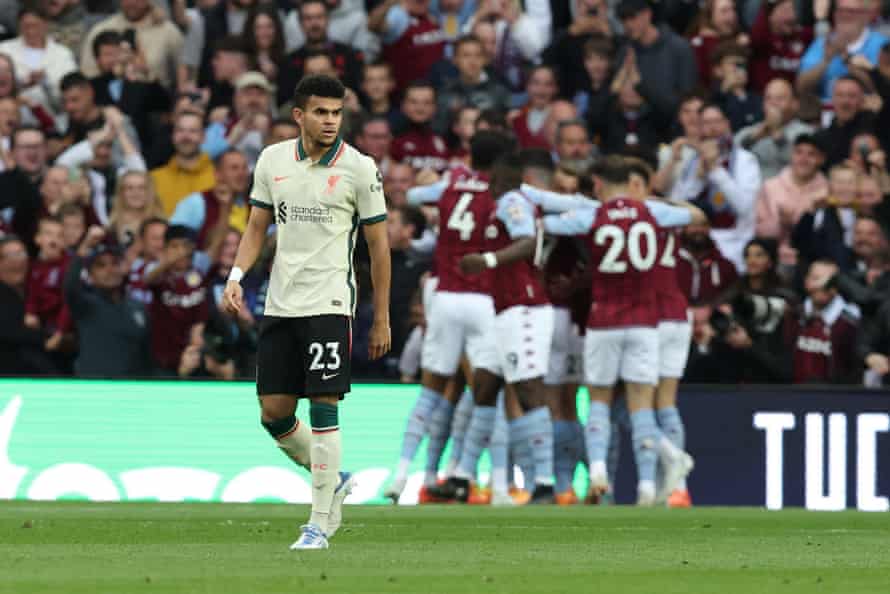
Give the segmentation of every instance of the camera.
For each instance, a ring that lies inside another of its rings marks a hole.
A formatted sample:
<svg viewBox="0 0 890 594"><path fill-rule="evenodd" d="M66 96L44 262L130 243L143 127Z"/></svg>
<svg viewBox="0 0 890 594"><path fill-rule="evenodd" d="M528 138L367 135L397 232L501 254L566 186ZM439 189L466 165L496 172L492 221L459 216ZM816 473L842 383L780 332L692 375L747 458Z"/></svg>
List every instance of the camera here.
<svg viewBox="0 0 890 594"><path fill-rule="evenodd" d="M732 305L733 313L743 326L758 333L772 333L782 320L788 303L780 297L765 296L742 293L733 300Z"/></svg>

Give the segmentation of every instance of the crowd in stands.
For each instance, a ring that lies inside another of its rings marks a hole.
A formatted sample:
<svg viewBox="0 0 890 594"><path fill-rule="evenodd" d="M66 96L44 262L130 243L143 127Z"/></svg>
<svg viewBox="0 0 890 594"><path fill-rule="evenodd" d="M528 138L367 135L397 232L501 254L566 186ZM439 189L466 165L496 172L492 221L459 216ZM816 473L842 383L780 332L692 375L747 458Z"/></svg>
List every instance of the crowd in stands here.
<svg viewBox="0 0 890 594"><path fill-rule="evenodd" d="M693 307L694 335L687 381L881 384L890 376L890 181L886 153L890 141L890 11L877 0L307 0L5 0L0 14L0 373L26 375L250 378L258 324L262 315L275 236L243 282L246 305L234 319L217 308L246 221L252 170L263 147L299 134L291 115L293 86L306 73L338 75L348 88L343 134L348 141L375 159L383 175L393 267L392 313L393 353L381 363L366 361L364 343L372 317L366 252L357 251L360 292L353 353L356 375L413 379L423 314L419 288L430 267L437 213L406 204L407 189L435 180L453 163L467 163L469 140L477 128L511 130L520 148L539 151L554 165L552 188L568 192L589 190L588 168L602 154L634 155L650 165L654 189L673 200L690 201L707 212L711 225L684 229L677 273Z"/></svg>

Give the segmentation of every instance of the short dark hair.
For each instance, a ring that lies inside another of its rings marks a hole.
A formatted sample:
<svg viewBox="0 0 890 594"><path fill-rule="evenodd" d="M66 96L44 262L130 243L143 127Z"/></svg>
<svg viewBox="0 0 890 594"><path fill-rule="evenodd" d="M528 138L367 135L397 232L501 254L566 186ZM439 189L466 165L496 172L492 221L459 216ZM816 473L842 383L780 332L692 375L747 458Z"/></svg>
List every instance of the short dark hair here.
<svg viewBox="0 0 890 594"><path fill-rule="evenodd" d="M487 124L491 129L505 131L509 130L505 112L496 108L488 108L481 111L477 121L477 128L480 122Z"/></svg>
<svg viewBox="0 0 890 594"><path fill-rule="evenodd" d="M845 81L854 82L864 94L869 90L865 86L861 80L854 76L849 74L845 74L837 78L835 82L835 86L840 82Z"/></svg>
<svg viewBox="0 0 890 594"><path fill-rule="evenodd" d="M616 9L615 13L619 20L625 20L636 16L646 10L651 10L651 7L646 0L622 0Z"/></svg>
<svg viewBox="0 0 890 594"><path fill-rule="evenodd" d="M653 168L642 158L635 156L625 156L630 176L631 175L638 175L648 184L649 184L654 173Z"/></svg>
<svg viewBox="0 0 890 594"><path fill-rule="evenodd" d="M174 240L183 239L188 240L194 243L196 242L196 234L194 230L188 226L172 224L168 226L165 232L164 239L165 246Z"/></svg>
<svg viewBox="0 0 890 594"><path fill-rule="evenodd" d="M592 55L597 55L611 60L614 50L614 45L611 38L601 33L594 33L585 43L583 49L583 56L586 59Z"/></svg>
<svg viewBox="0 0 890 594"><path fill-rule="evenodd" d="M150 217L142 221L139 227L139 236L142 237L144 236L147 229L151 226L157 224L161 224L168 227L168 221L163 218L155 216L156 217Z"/></svg>
<svg viewBox="0 0 890 594"><path fill-rule="evenodd" d="M491 167L491 181L490 185L492 198L497 199L512 190L517 190L522 183L523 175L523 161L517 153L513 152L500 155Z"/></svg>
<svg viewBox="0 0 890 594"><path fill-rule="evenodd" d="M814 134L802 133L795 138L793 144L795 146L806 144L815 148L824 155L826 152L825 148L820 138Z"/></svg>
<svg viewBox="0 0 890 594"><path fill-rule="evenodd" d="M382 115L364 115L356 126L357 134L364 134L367 126L374 123L385 123L392 134L392 127L388 118Z"/></svg>
<svg viewBox="0 0 890 594"><path fill-rule="evenodd" d="M490 169L498 158L503 155L512 151L513 145L513 140L504 133L492 130L482 130L475 133L470 141L470 146L471 164L474 169L485 170Z"/></svg>
<svg viewBox="0 0 890 594"><path fill-rule="evenodd" d="M598 177L608 184L617 185L627 184L629 180L631 169L626 159L618 155L609 155L596 162L590 169L590 175L593 177Z"/></svg>
<svg viewBox="0 0 890 594"><path fill-rule="evenodd" d="M73 88L80 87L88 87L93 88L87 77L81 71L73 71L63 77L60 83L60 89L63 93Z"/></svg>
<svg viewBox="0 0 890 594"><path fill-rule="evenodd" d="M726 57L736 57L741 58L747 61L750 56L750 51L747 47L740 45L734 40L719 42L711 54L710 61L711 65L716 66L720 64Z"/></svg>
<svg viewBox="0 0 890 594"><path fill-rule="evenodd" d="M213 45L213 53L220 52L225 52L242 53L246 58L249 54L249 51L243 38L240 36L229 35L218 39Z"/></svg>
<svg viewBox="0 0 890 594"><path fill-rule="evenodd" d="M10 135L10 149L14 149L16 145L16 140L19 134L25 132L34 132L39 133L46 141L46 133L40 127L33 125L25 124L27 125L22 125L15 128Z"/></svg>
<svg viewBox="0 0 890 594"><path fill-rule="evenodd" d="M92 44L92 50L95 58L99 58L100 48L103 46L119 46L122 40L122 36L118 31L110 30L103 31L96 35Z"/></svg>
<svg viewBox="0 0 890 594"><path fill-rule="evenodd" d="M551 172L555 170L555 164L552 155L548 150L541 148L526 148L519 151L518 156L522 169L530 168L534 168L546 170Z"/></svg>
<svg viewBox="0 0 890 594"><path fill-rule="evenodd" d="M459 37L455 42L453 48L453 52L455 56L459 48L463 45L470 43L475 43L481 47L482 43L479 38L472 34L466 34Z"/></svg>
<svg viewBox="0 0 890 594"><path fill-rule="evenodd" d="M55 215L48 215L42 216L38 219L37 224L37 229L39 233L40 226L45 223L49 223L53 224L62 225L62 218L57 214Z"/></svg>
<svg viewBox="0 0 890 594"><path fill-rule="evenodd" d="M31 15L36 16L43 20L47 20L47 16L40 3L31 1L32 2L23 2L21 7L18 12L17 16L17 20L21 20L24 16Z"/></svg>
<svg viewBox="0 0 890 594"><path fill-rule="evenodd" d="M297 85L294 92L294 105L300 109L305 109L309 99L312 96L337 99L344 99L346 91L345 87L339 79L327 75L320 74L304 76Z"/></svg>
<svg viewBox="0 0 890 594"><path fill-rule="evenodd" d="M293 119L289 118L280 117L272 121L270 125L270 129L276 126L285 125L297 128L299 128L299 126Z"/></svg>
<svg viewBox="0 0 890 594"><path fill-rule="evenodd" d="M403 204L392 209L399 212L402 220L402 224L414 226L413 238L416 239L420 238L426 228L426 219L423 213L419 207L409 204Z"/></svg>
<svg viewBox="0 0 890 594"><path fill-rule="evenodd" d="M57 215L61 221L62 220L71 215L76 215L86 219L86 214L84 209L79 203L65 203L60 206Z"/></svg>
<svg viewBox="0 0 890 594"><path fill-rule="evenodd" d="M403 98L407 97L408 93L412 90L421 89L429 89L433 91L434 95L436 95L436 89L434 85L429 81L425 80L415 80L410 83L406 86L403 94Z"/></svg>
<svg viewBox="0 0 890 594"><path fill-rule="evenodd" d="M555 141L559 144L563 132L566 128L575 127L580 127L589 135L587 125L585 121L579 118L570 119L559 121L557 124L555 135Z"/></svg>

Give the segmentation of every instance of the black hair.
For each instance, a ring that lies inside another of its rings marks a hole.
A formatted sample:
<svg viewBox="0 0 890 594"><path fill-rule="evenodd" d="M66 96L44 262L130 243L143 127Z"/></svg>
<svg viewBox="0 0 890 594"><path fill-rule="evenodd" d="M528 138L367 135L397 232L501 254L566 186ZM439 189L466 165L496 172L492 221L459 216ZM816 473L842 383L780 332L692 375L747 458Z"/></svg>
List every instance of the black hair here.
<svg viewBox="0 0 890 594"><path fill-rule="evenodd" d="M249 51L244 39L240 36L229 35L216 40L213 44L213 52L229 52L240 53L247 57L249 56Z"/></svg>
<svg viewBox="0 0 890 594"><path fill-rule="evenodd" d="M233 147L230 147L218 155L213 161L216 168L220 167L227 156L234 154L246 158L241 150Z"/></svg>
<svg viewBox="0 0 890 594"><path fill-rule="evenodd" d="M73 71L64 76L61 80L60 85L60 89L63 93L75 87L88 87L93 88L88 78L80 71Z"/></svg>
<svg viewBox="0 0 890 594"><path fill-rule="evenodd" d="M168 226L168 221L161 217L150 217L142 221L139 228L139 236L143 237L147 229L152 225L159 224L163 224L165 227Z"/></svg>
<svg viewBox="0 0 890 594"><path fill-rule="evenodd" d="M608 155L593 165L590 169L590 175L601 178L605 183L613 185L620 185L627 184L629 180L631 169L626 159L618 155Z"/></svg>
<svg viewBox="0 0 890 594"><path fill-rule="evenodd" d="M96 35L92 43L92 50L95 58L99 58L100 48L103 46L119 46L122 40L122 35L117 31L109 30L107 31L103 31Z"/></svg>
<svg viewBox="0 0 890 594"><path fill-rule="evenodd" d="M480 122L487 124L491 129L505 132L510 129L507 122L505 112L496 108L489 108L481 111L477 121L477 128Z"/></svg>
<svg viewBox="0 0 890 594"><path fill-rule="evenodd" d="M510 137L503 133L491 130L482 130L475 133L470 142L470 151L472 168L480 170L489 170L500 156L512 151L514 143Z"/></svg>
<svg viewBox="0 0 890 594"><path fill-rule="evenodd" d="M455 56L460 46L469 43L475 43L481 47L482 43L479 38L472 34L467 34L460 36L454 43L453 52Z"/></svg>
<svg viewBox="0 0 890 594"><path fill-rule="evenodd" d="M864 94L868 92L868 90L865 86L861 80L854 76L849 74L845 74L837 78L835 82L835 86L842 81L847 81L854 82Z"/></svg>
<svg viewBox="0 0 890 594"><path fill-rule="evenodd" d="M179 239L185 239L195 243L196 241L196 234L194 230L186 225L169 225L165 231L164 240L165 245L169 244L171 241Z"/></svg>
<svg viewBox="0 0 890 594"><path fill-rule="evenodd" d="M799 145L806 144L812 146L824 155L826 152L824 145L820 138L816 135L806 133L802 133L795 138L793 144L795 147Z"/></svg>
<svg viewBox="0 0 890 594"><path fill-rule="evenodd" d="M622 0L616 9L615 13L618 19L622 21L636 16L640 13L646 10L651 10L651 7L646 0Z"/></svg>
<svg viewBox="0 0 890 594"><path fill-rule="evenodd" d="M614 45L611 38L601 33L593 33L589 39L584 43L583 50L585 60L592 55L598 55L610 59L614 56Z"/></svg>
<svg viewBox="0 0 890 594"><path fill-rule="evenodd" d="M522 183L523 175L523 160L517 153L509 152L498 157L491 169L491 180L490 185L492 198L497 199L511 190L517 190Z"/></svg>
<svg viewBox="0 0 890 594"><path fill-rule="evenodd" d="M430 81L424 80L415 80L410 83L406 86L402 95L403 98L407 97L409 91L416 89L429 89L433 91L434 95L437 93L436 88Z"/></svg>
<svg viewBox="0 0 890 594"><path fill-rule="evenodd" d="M404 225L410 225L414 226L413 238L417 239L421 237L426 228L426 219L423 213L419 207L409 204L405 204L396 207L392 210L399 212Z"/></svg>
<svg viewBox="0 0 890 594"><path fill-rule="evenodd" d="M294 93L294 105L300 109L305 109L309 99L312 96L337 99L344 99L346 90L345 87L339 79L326 75L318 74L320 75L308 75L303 77L296 86Z"/></svg>
<svg viewBox="0 0 890 594"><path fill-rule="evenodd" d="M536 168L546 170L551 172L555 170L555 164L552 155L548 150L541 148L527 148L519 151L518 156L522 169L531 168Z"/></svg>

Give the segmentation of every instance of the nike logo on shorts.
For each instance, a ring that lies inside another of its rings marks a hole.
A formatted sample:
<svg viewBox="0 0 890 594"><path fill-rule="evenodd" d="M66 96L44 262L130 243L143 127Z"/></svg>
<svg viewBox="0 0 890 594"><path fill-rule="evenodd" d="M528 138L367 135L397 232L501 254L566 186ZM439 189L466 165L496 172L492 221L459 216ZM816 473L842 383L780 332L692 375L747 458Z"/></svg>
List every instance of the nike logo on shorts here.
<svg viewBox="0 0 890 594"><path fill-rule="evenodd" d="M326 381L327 380L331 379L338 376L340 372L332 374L329 375L325 373L322 374L321 379Z"/></svg>

